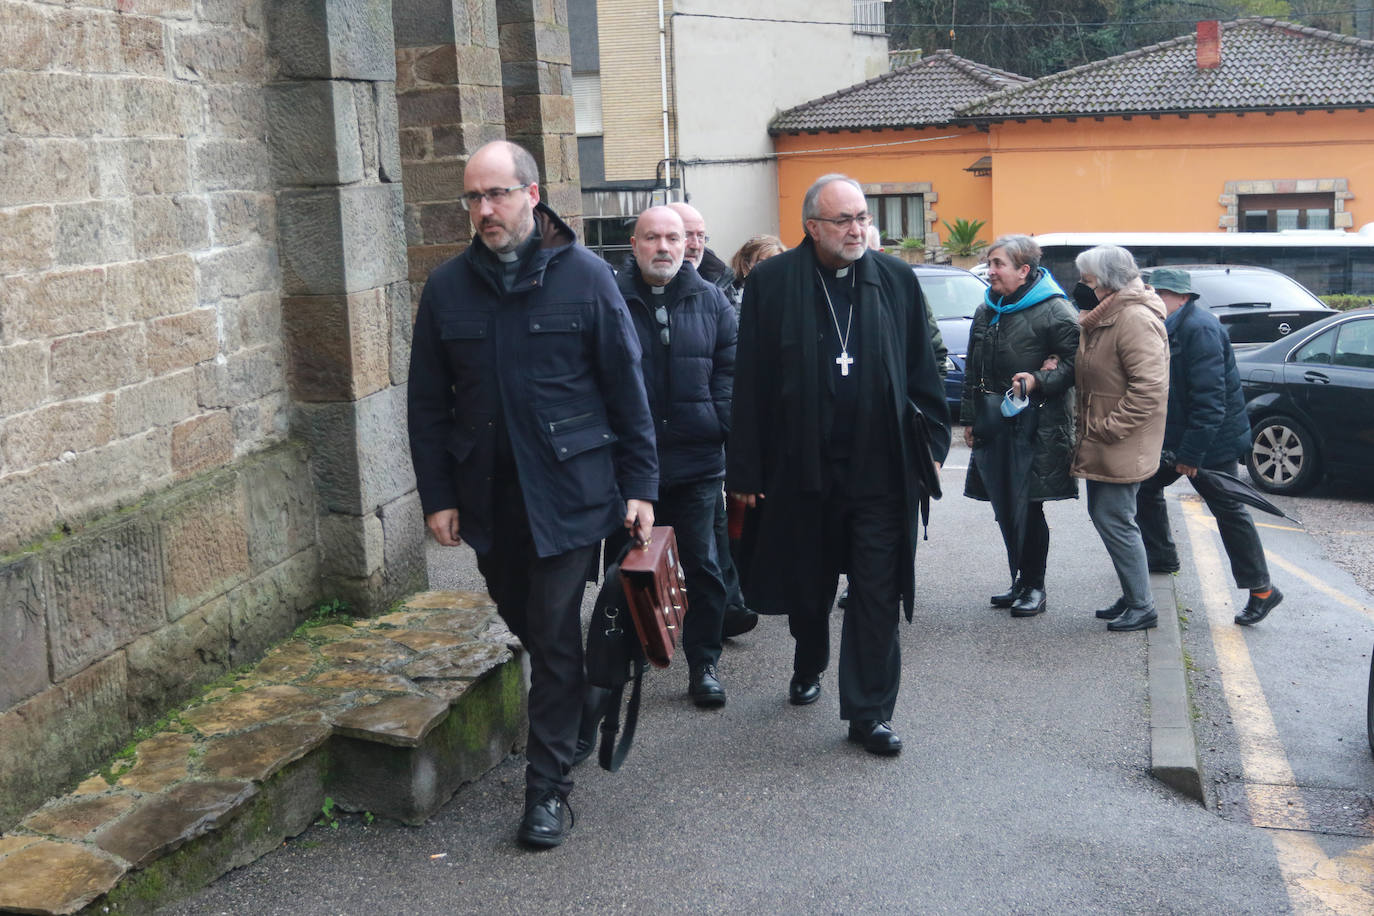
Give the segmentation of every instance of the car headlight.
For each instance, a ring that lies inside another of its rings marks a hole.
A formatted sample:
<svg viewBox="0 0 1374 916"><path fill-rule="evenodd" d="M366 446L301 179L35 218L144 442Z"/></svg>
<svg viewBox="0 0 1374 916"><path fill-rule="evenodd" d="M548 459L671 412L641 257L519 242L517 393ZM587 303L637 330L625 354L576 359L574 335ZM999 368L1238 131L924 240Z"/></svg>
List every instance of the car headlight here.
<svg viewBox="0 0 1374 916"><path fill-rule="evenodd" d="M944 368L946 373L959 371L959 366L948 354L944 360Z"/></svg>

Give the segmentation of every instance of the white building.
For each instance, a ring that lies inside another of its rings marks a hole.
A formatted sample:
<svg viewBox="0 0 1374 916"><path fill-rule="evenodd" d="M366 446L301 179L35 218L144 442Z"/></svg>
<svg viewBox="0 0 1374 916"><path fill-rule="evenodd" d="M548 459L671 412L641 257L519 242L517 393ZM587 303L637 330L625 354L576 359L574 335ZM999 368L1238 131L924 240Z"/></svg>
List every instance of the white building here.
<svg viewBox="0 0 1374 916"><path fill-rule="evenodd" d="M652 203L686 199L704 213L712 238L710 247L726 260L750 235L778 232L777 178L768 124L779 111L885 72L888 63L884 0L568 0L586 241L616 262L618 249L628 250L627 219Z"/></svg>

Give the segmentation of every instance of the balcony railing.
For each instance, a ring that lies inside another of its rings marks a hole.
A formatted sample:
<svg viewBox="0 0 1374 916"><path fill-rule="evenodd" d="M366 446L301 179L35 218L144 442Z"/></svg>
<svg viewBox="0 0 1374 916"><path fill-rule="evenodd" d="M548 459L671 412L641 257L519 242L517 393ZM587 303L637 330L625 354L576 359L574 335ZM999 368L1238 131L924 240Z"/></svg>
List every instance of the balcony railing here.
<svg viewBox="0 0 1374 916"><path fill-rule="evenodd" d="M886 0L853 0L853 30L855 34L882 35L886 34L885 21Z"/></svg>

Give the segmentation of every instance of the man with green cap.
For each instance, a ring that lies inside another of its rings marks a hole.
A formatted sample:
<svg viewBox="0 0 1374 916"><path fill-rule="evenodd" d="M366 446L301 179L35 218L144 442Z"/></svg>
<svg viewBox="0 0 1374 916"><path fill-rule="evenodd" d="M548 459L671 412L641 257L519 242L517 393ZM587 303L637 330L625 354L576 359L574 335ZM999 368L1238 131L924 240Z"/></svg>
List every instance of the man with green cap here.
<svg viewBox="0 0 1374 916"><path fill-rule="evenodd" d="M1166 326L1170 347L1170 381L1165 435L1159 473L1141 484L1137 496L1137 517L1151 571L1172 572L1179 570L1179 557L1172 539L1163 489L1184 475L1193 480L1199 468L1236 473L1238 461L1249 448L1250 432L1240 380L1230 340L1217 318L1197 305L1188 271L1166 267L1153 270L1149 282L1167 308ZM1233 497L1199 491L1214 517L1238 587L1250 591L1246 605L1234 620L1239 625L1259 623L1283 598L1281 591L1272 584L1257 528L1244 504Z"/></svg>

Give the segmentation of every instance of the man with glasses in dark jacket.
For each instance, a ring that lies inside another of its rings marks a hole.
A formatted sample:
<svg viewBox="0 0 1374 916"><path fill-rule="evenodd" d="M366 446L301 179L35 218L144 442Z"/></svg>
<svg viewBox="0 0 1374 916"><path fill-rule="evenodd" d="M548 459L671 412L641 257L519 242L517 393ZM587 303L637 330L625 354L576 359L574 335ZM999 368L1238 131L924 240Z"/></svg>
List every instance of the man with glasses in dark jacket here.
<svg viewBox="0 0 1374 916"><path fill-rule="evenodd" d="M1170 346L1170 379L1163 454L1159 473L1141 483L1137 496L1137 516L1151 572L1177 572L1180 558L1171 536L1168 512L1163 490L1183 475L1192 480L1200 467L1234 474L1250 443L1250 431L1240 379L1229 337L1215 316L1197 306L1188 272L1177 268L1155 268L1149 281L1168 310L1165 324ZM1214 517L1238 587L1249 591L1248 601L1234 622L1246 626L1259 622L1284 598L1272 583L1257 528L1244 504L1233 497L1200 492Z"/></svg>
<svg viewBox="0 0 1374 916"><path fill-rule="evenodd" d="M468 250L436 267L425 284L414 329L408 392L409 439L419 495L428 528L441 546L471 545L499 613L530 654L525 812L517 836L527 846L550 847L561 844L572 821L567 799L580 710L586 688L580 613L587 571L594 565L601 539L621 526L652 528L659 477L654 434L639 368L640 346L609 266L575 241L573 231L540 201L537 166L526 149L498 140L474 152L464 169L462 202L477 234Z"/></svg>
<svg viewBox="0 0 1374 916"><path fill-rule="evenodd" d="M634 261L616 277L639 337L643 355L641 366L656 434L660 473L659 499L655 508L659 523L673 526L687 579L688 610L684 626L683 647L689 669L689 696L698 707L713 708L724 706L727 698L717 673L727 595L714 527L716 509L722 498L725 467L724 444L729 431L737 325L735 310L721 290L704 280L684 257L685 233L682 218L668 206L657 206L640 213L631 240Z"/></svg>

